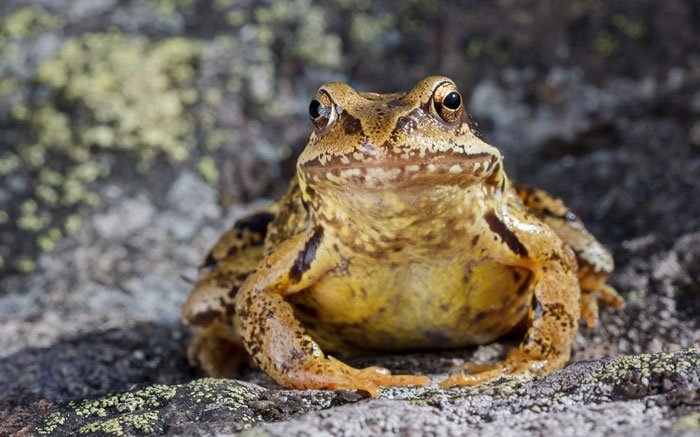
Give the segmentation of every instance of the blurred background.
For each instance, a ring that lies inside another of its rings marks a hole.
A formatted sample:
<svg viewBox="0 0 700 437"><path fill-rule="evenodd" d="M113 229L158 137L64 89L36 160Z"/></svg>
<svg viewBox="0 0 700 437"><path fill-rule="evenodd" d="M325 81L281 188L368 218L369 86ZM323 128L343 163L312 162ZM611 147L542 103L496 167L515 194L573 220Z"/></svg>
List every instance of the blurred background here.
<svg viewBox="0 0 700 437"><path fill-rule="evenodd" d="M698 330L700 274L700 131L700 3L693 0L589 0L405 1L85 0L4 0L0 5L0 349L6 357L28 346L49 346L60 338L142 322L165 324L171 332L197 266L208 248L235 218L283 192L312 127L307 115L308 102L321 83L344 80L360 91L403 91L427 75L442 74L455 79L483 136L503 151L510 176L536 184L563 198L615 253L619 269L612 282L632 299L626 314L586 337L591 347L578 358L604 353L637 353L700 344Z"/></svg>

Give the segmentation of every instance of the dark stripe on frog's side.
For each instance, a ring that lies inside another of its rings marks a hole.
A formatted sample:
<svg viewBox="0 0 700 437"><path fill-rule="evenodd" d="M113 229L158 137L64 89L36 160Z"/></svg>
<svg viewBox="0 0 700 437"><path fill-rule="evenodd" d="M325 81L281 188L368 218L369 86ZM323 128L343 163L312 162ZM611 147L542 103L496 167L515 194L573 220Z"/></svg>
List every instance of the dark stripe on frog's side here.
<svg viewBox="0 0 700 437"><path fill-rule="evenodd" d="M484 218L492 232L496 233L509 248L512 251L516 254L524 257L528 256L528 252L526 248L512 231L510 231L504 223L500 219L493 210L490 210L484 214Z"/></svg>
<svg viewBox="0 0 700 437"><path fill-rule="evenodd" d="M289 272L290 279L295 283L300 281L304 272L308 270L315 257L323 237L323 227L319 226L316 226L311 237L302 251L298 255Z"/></svg>

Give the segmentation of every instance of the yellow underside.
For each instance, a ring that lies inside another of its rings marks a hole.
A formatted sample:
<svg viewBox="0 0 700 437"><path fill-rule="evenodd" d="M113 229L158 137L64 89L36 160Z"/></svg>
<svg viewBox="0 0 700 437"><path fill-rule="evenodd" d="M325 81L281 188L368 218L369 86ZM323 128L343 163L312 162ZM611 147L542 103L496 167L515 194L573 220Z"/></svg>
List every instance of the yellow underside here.
<svg viewBox="0 0 700 437"><path fill-rule="evenodd" d="M512 330L525 316L530 305L532 295L529 271L503 265L490 261L465 263L461 269L458 261L453 260L427 262L392 268L378 263L362 265L350 265L346 274L330 273L311 288L288 298L299 318L312 336L324 350L351 353L360 350L408 350L453 348L490 342Z"/></svg>

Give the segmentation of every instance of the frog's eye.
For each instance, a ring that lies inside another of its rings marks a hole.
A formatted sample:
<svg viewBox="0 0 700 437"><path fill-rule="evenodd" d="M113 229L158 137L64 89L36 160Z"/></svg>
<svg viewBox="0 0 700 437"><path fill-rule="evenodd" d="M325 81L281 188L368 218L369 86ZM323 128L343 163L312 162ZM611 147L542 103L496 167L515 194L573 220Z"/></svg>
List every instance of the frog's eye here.
<svg viewBox="0 0 700 437"><path fill-rule="evenodd" d="M334 105L329 95L323 91L319 91L313 100L309 103L309 117L316 127L318 129L322 129L328 126L334 117Z"/></svg>
<svg viewBox="0 0 700 437"><path fill-rule="evenodd" d="M434 109L438 116L448 123L452 123L457 121L461 118L463 110L463 99L453 83L449 82L445 82L436 88L433 95L433 103Z"/></svg>

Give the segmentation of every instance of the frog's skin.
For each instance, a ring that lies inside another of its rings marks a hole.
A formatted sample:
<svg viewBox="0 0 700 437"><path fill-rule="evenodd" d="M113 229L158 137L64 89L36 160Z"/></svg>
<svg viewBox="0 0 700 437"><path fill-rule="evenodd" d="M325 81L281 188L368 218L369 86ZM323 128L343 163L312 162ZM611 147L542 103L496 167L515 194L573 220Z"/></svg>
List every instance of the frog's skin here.
<svg viewBox="0 0 700 437"><path fill-rule="evenodd" d="M455 84L446 77L428 77L404 94L359 93L343 82L322 85L309 108L315 128L297 163L297 174L284 197L267 210L238 222L214 247L200 270L200 279L183 309L183 321L197 330L189 352L190 360L215 377L231 375L248 354L262 370L284 387L302 389L359 389L376 396L382 386L427 384L426 376L394 375L380 368L355 369L326 354L452 348L491 342L519 326L526 326L525 339L500 362L486 366L472 364L442 382L443 386L472 385L511 373L547 374L566 365L581 316L590 327L598 322L598 301L620 308L624 300L604 281L613 268L612 257L563 203L540 190L516 186L506 178L499 150L481 140L471 128Z"/></svg>

